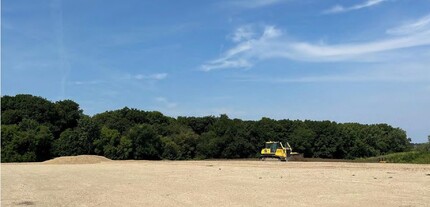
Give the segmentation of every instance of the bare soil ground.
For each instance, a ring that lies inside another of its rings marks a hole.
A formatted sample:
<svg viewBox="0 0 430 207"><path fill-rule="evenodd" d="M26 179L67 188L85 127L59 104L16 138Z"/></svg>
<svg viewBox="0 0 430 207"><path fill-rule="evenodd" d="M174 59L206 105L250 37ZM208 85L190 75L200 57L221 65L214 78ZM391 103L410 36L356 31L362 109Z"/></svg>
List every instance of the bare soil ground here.
<svg viewBox="0 0 430 207"><path fill-rule="evenodd" d="M61 164L66 162L54 161L42 163L1 164L1 198L2 206L268 206L272 205L283 206L430 206L430 165L392 164L383 163L299 162L228 161L112 161L98 158L97 164ZM86 163L79 161L75 161L71 163ZM89 156L85 159L93 160Z"/></svg>

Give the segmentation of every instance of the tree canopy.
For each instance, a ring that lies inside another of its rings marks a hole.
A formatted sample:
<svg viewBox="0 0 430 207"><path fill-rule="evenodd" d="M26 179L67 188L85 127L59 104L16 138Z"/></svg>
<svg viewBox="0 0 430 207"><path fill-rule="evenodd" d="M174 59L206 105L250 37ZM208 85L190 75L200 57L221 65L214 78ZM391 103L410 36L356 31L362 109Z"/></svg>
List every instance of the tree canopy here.
<svg viewBox="0 0 430 207"><path fill-rule="evenodd" d="M271 140L289 142L293 149L307 157L346 159L383 155L389 153L407 151L410 147L410 142L404 130L384 124L337 123L332 121L292 120L287 119L277 120L264 117L256 121L233 119L224 114L219 116L191 117L180 117L174 118L166 116L159 112L126 108L100 113L91 117L84 114L77 103L71 100L52 102L40 97L29 95L18 95L14 96L1 96L1 148L2 162L15 162L42 161L58 156L86 154L93 154L102 155L112 159L189 159L228 158L250 158L259 156L260 151L266 141Z"/></svg>

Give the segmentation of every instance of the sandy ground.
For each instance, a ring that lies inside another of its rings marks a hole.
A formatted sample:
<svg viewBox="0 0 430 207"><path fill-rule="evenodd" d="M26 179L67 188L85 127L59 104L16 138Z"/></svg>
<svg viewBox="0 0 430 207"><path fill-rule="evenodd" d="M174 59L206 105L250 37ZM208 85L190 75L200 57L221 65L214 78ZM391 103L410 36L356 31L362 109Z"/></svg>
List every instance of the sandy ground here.
<svg viewBox="0 0 430 207"><path fill-rule="evenodd" d="M430 165L347 163L290 162L286 163L253 161L108 161L95 164L49 164L45 163L1 164L1 198L2 206L265 206L269 205L284 206L418 206L430 206Z"/></svg>

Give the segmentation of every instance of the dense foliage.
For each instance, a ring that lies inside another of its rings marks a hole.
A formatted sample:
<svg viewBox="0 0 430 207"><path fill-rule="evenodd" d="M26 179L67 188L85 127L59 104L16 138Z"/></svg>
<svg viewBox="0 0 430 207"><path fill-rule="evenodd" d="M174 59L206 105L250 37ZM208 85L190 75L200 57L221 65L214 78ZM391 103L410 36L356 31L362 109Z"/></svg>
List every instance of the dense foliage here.
<svg viewBox="0 0 430 207"><path fill-rule="evenodd" d="M407 151L410 146L410 141L403 130L384 124L365 125L356 123L339 123L328 121L275 120L266 118L256 121L245 121L238 119L230 119L227 115L199 117L183 117L173 118L165 116L159 112L151 112L127 108L101 113L91 117L84 115L78 104L71 100L60 101L53 103L43 98L30 95L18 95L14 96L3 96L1 100L1 148L2 162L40 161L59 156L85 154L96 154L105 156L112 159L196 159L219 158L244 158L257 157L265 141L271 140L288 141L295 151L302 153L307 157L348 159L377 156L389 153Z"/></svg>

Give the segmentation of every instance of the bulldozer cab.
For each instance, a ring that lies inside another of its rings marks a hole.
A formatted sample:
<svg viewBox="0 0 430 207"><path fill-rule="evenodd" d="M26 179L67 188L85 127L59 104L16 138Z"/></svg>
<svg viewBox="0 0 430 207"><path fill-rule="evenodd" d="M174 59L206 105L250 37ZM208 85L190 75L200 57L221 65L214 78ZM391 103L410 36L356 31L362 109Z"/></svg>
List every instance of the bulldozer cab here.
<svg viewBox="0 0 430 207"><path fill-rule="evenodd" d="M265 145L265 149L270 149L270 153L274 153L278 150L276 149L283 149L282 143L278 142L266 142Z"/></svg>

